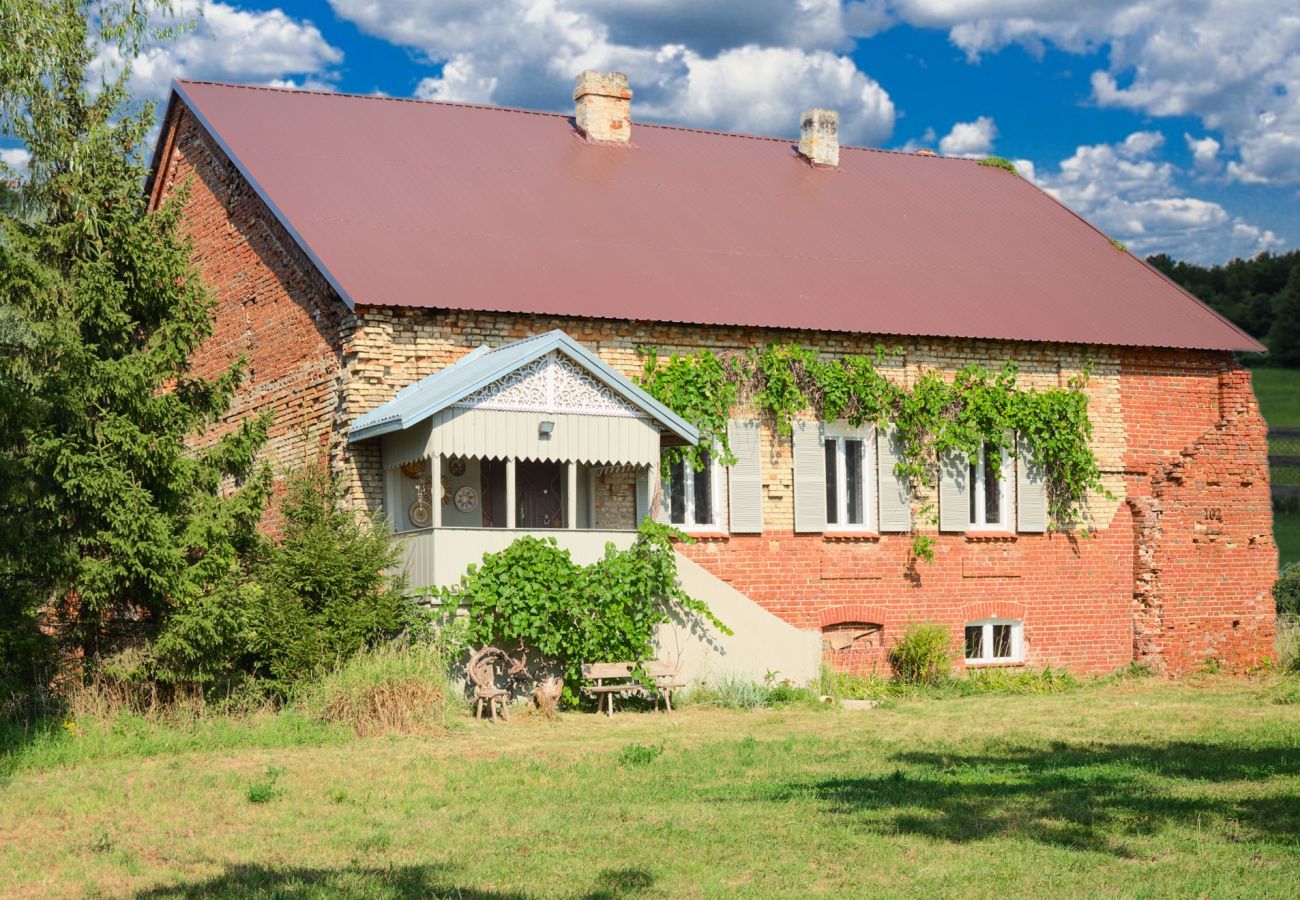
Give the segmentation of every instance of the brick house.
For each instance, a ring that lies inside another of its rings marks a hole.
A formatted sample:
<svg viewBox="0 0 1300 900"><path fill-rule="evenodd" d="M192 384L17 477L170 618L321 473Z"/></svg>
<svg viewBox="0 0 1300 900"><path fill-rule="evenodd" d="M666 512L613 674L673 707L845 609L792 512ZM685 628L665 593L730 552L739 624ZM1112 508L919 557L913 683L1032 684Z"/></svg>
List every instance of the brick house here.
<svg viewBox="0 0 1300 900"><path fill-rule="evenodd" d="M189 82L174 85L148 188L154 204L185 186L185 222L204 278L217 300L216 332L195 365L211 373L243 354L251 367L229 421L269 408L275 417L268 454L282 471L324 454L345 478L350 504L390 516L415 584L450 583L482 553L527 532L555 535L582 562L611 541L626 546L641 514L657 514L701 538L681 548L683 579L738 632L730 645L689 644L700 666L808 677L822 660L854 672L884 667L889 645L910 621L947 623L969 666L1050 665L1099 674L1138 660L1175 675L1214 659L1238 669L1272 653L1275 570L1264 424L1236 351L1260 346L1028 182L975 161L838 146L833 113L809 112L800 142L631 123L626 79L587 72L577 82L575 115ZM643 351L738 350L795 341L833 356L896 347L885 374L908 385L922 372L1016 360L1023 385L1058 386L1091 365L1086 394L1108 498L1089 498L1090 541L1048 530L1040 482L1012 459L999 479L982 459L939 484L937 527L914 521L886 439L871 428L804 420L789 439L738 411L730 433L737 464L660 477L661 447L696 440L696 431L637 387ZM935 533L936 560L912 565L911 529Z"/></svg>

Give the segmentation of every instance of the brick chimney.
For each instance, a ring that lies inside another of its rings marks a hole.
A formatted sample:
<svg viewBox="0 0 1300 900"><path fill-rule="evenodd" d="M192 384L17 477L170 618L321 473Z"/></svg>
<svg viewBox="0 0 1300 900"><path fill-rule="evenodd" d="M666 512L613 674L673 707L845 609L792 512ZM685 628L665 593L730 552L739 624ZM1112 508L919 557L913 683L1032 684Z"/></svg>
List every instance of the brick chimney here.
<svg viewBox="0 0 1300 900"><path fill-rule="evenodd" d="M626 143L630 141L630 101L632 93L628 86L627 76L623 73L587 70L576 78L574 94L576 126L591 141Z"/></svg>
<svg viewBox="0 0 1300 900"><path fill-rule="evenodd" d="M803 111L801 118L801 133L798 152L815 165L837 166L839 158L838 127L838 113L834 110L815 108Z"/></svg>

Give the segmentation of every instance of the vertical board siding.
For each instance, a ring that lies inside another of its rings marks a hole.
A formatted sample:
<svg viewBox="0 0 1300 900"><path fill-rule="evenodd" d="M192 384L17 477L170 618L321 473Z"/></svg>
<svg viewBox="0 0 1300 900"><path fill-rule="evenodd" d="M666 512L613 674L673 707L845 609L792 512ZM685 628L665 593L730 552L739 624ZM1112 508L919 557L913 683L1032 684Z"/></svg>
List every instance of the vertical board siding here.
<svg viewBox="0 0 1300 900"><path fill-rule="evenodd" d="M818 422L801 421L793 423L793 447L795 532L823 532L826 526L826 498L825 465L822 424Z"/></svg>
<svg viewBox="0 0 1300 900"><path fill-rule="evenodd" d="M728 470L728 488L730 531L734 533L762 533L762 468L760 427L756 420L738 420L729 422L729 442L736 461Z"/></svg>
<svg viewBox="0 0 1300 900"><path fill-rule="evenodd" d="M948 532L965 532L970 528L970 506L969 461L965 455L958 453L948 453L941 463L939 484L940 530Z"/></svg>
<svg viewBox="0 0 1300 900"><path fill-rule="evenodd" d="M1020 532L1041 533L1047 530L1047 506L1045 477L1041 466L1034 459L1029 447L1022 441L1018 441L1016 467L1016 497L1017 527Z"/></svg>
<svg viewBox="0 0 1300 900"><path fill-rule="evenodd" d="M656 465L660 451L660 433L657 425L647 419L558 413L549 414L488 410L448 409L435 415L421 445L406 432L383 436L385 465L394 465L435 453L451 456L506 458L546 461L645 466ZM542 439L537 429L542 420L555 422L550 439Z"/></svg>
<svg viewBox="0 0 1300 900"><path fill-rule="evenodd" d="M912 515L910 501L910 486L907 481L896 474L895 467L903 455L897 431L892 426L879 430L877 445L879 508L879 532L910 532L912 525Z"/></svg>

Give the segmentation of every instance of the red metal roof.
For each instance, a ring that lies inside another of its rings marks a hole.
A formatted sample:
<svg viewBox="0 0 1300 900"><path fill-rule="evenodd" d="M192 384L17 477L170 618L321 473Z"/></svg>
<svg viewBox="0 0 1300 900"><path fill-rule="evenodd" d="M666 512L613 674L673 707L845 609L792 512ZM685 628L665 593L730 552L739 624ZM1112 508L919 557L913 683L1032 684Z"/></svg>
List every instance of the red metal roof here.
<svg viewBox="0 0 1300 900"><path fill-rule="evenodd" d="M568 116L487 107L181 81L174 87L348 303L858 332L1206 349L1260 350L1260 345L1029 182L968 160L843 147L837 170L815 169L798 157L791 141L635 123L630 148L589 144L576 135Z"/></svg>

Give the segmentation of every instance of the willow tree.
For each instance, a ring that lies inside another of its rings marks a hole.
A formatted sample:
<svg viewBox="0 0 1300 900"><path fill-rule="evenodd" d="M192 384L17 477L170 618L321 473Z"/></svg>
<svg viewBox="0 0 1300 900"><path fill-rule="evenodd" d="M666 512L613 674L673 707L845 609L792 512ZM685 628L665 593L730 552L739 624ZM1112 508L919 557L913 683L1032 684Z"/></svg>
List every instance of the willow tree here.
<svg viewBox="0 0 1300 900"><path fill-rule="evenodd" d="M211 379L196 376L188 360L211 331L212 304L192 263L191 249L177 225L182 196L151 212L144 194L146 135L156 119L152 105L135 103L127 90L131 62L149 43L167 38L150 29L147 5L126 0L5 0L0 13L0 131L24 144L31 155L26 173L0 173L20 197L0 210L0 660L8 659L9 679L41 677L33 662L41 645L36 618L47 615L67 647L92 657L162 627L173 612L241 589L240 560L255 544L268 478L254 463L265 437L266 421L250 422L213 443L194 441L224 415L242 374L239 364ZM209 631L237 630L241 623L213 618ZM187 661L183 645L174 652L180 666ZM201 639L219 643L225 636L212 632Z"/></svg>

